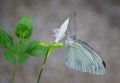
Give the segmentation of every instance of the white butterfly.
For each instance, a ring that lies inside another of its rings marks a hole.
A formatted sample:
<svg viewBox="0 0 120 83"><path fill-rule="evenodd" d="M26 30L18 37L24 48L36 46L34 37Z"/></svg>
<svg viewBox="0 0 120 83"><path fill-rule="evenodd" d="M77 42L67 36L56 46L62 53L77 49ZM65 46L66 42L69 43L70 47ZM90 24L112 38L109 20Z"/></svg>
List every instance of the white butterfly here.
<svg viewBox="0 0 120 83"><path fill-rule="evenodd" d="M92 73L97 75L101 75L105 73L105 68L106 66L104 62L101 58L89 45L82 41L76 38L76 36L69 36L66 41L66 49L64 55L65 61L67 66L74 69L78 70L82 72L87 72Z"/></svg>
<svg viewBox="0 0 120 83"><path fill-rule="evenodd" d="M57 37L55 39L55 43L57 43L62 39L64 38L65 34L66 31L68 26L69 20L69 18L67 18L63 23L60 28L57 28L52 31L56 34L53 36Z"/></svg>

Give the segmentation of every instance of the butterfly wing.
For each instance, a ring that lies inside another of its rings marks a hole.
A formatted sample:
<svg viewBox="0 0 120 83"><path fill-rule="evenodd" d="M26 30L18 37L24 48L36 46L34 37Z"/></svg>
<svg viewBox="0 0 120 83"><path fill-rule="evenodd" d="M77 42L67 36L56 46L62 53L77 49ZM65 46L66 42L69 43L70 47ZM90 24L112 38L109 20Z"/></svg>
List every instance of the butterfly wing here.
<svg viewBox="0 0 120 83"><path fill-rule="evenodd" d="M103 61L95 51L85 43L79 40L75 40L77 41L74 41L73 45L67 46L64 54L65 61L67 66L69 66L71 68L82 71L83 72L87 72L95 74L100 75L105 73L105 67L103 63Z"/></svg>

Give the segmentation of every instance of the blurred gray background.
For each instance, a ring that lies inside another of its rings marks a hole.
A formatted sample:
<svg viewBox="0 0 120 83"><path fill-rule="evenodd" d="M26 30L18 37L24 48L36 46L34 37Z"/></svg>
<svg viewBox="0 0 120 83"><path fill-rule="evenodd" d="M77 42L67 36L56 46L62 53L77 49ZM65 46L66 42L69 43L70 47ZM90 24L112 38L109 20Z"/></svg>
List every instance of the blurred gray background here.
<svg viewBox="0 0 120 83"><path fill-rule="evenodd" d="M55 28L59 28L62 23L67 17L71 17L70 23L70 27L74 33L73 22L73 12L77 13L76 17L77 35L78 38L86 42L95 49L99 53L106 63L107 66L105 75L99 76L87 73L84 73L68 68L65 64L63 56L64 50L66 48L60 48L56 49L52 55L48 58L46 65L46 67L43 73L41 83L119 83L120 81L120 0L0 0L0 27L1 27L6 31L13 37L14 37L14 41L16 41L15 35L14 33L17 22L24 16L29 16L32 18L34 25L34 32L31 40L38 40L47 42L51 42L55 40L52 36L53 32L51 31ZM40 67L41 64L43 59L42 57L38 58L29 57L31 58L23 65L17 68L17 73L15 83L36 83L36 81ZM12 68L10 64L5 60L3 56L4 48L0 47L0 83L9 83Z"/></svg>

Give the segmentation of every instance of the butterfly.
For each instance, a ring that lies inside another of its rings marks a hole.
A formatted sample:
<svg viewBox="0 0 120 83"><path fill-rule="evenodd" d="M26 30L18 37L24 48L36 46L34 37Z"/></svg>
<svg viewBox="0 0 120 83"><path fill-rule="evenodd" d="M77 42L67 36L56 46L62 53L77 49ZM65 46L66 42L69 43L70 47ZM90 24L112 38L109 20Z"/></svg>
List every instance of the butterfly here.
<svg viewBox="0 0 120 83"><path fill-rule="evenodd" d="M105 74L105 70L106 66L105 63L95 50L92 48L86 43L80 40L75 36L77 35L68 35L67 39L66 40L66 48L64 53L64 57L66 65L71 68L78 70L82 72L86 72L98 75L102 75Z"/></svg>
<svg viewBox="0 0 120 83"><path fill-rule="evenodd" d="M65 33L67 29L69 22L69 16L63 23L60 27L61 28L57 28L52 31L56 34L54 35L55 37L55 41L53 42L57 43L62 39L65 37Z"/></svg>
<svg viewBox="0 0 120 83"><path fill-rule="evenodd" d="M91 73L98 75L106 74L105 73L105 67L106 67L105 63L93 48L92 48L86 43L78 39L74 36L70 36L72 37L68 37L66 41L66 49L64 55L65 62L68 67L78 70L82 72L86 72Z"/></svg>

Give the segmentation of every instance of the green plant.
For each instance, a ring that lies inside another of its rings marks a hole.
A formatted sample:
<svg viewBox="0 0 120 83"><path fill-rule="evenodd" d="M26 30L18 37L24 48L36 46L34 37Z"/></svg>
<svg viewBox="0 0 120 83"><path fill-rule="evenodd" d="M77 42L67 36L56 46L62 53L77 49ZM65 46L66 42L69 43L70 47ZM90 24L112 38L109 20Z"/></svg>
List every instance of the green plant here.
<svg viewBox="0 0 120 83"><path fill-rule="evenodd" d="M11 79L11 83L14 83L15 77L16 69L18 66L23 64L29 59L30 55L34 57L38 57L41 56L45 57L42 65L40 71L38 78L37 83L39 83L41 75L42 75L42 71L44 70L45 64L47 59L51 54L54 50L55 48L60 47L64 45L63 43L51 43L49 44L44 42L36 41L30 41L30 38L33 32L33 26L31 18L28 16L26 16L22 18L18 23L16 27L15 33L16 37L20 40L18 41L20 42L14 43L12 37L6 32L1 28L0 29L0 45L4 47L5 49L6 47L5 53L4 51L4 56L7 61L11 64L12 64L13 68Z"/></svg>

